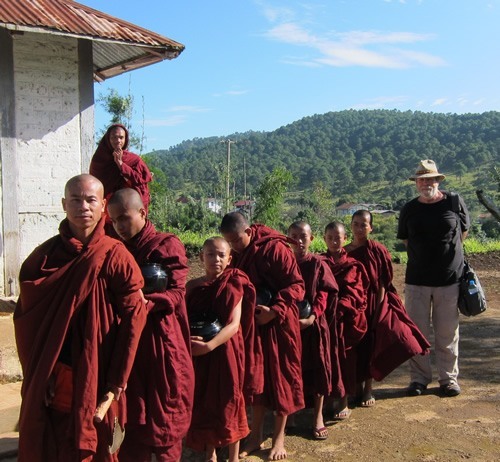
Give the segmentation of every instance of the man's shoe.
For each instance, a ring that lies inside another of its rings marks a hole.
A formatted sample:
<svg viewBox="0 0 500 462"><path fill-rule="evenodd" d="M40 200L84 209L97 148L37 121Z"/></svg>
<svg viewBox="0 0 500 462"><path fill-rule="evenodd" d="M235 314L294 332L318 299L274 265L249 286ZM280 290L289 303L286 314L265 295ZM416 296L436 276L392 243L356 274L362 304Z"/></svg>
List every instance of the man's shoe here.
<svg viewBox="0 0 500 462"><path fill-rule="evenodd" d="M461 392L460 386L455 382L451 382L446 384L440 385L439 389L441 394L447 397L453 397L458 396Z"/></svg>
<svg viewBox="0 0 500 462"><path fill-rule="evenodd" d="M422 384L418 382L411 382L407 389L407 395L410 396L419 396L423 394L423 393L427 388L427 386Z"/></svg>

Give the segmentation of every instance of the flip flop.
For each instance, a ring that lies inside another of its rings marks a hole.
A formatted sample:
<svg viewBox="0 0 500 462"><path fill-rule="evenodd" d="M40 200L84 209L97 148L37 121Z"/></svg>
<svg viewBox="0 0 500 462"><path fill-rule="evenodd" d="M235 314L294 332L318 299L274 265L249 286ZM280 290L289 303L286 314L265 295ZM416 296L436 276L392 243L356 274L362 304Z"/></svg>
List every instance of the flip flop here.
<svg viewBox="0 0 500 462"><path fill-rule="evenodd" d="M340 421L349 419L350 415L351 417L352 410L347 407L342 410L336 413L334 413L333 420Z"/></svg>
<svg viewBox="0 0 500 462"><path fill-rule="evenodd" d="M316 440L323 440L327 439L328 435L328 430L326 427L322 427L320 428L313 428L313 438Z"/></svg>
<svg viewBox="0 0 500 462"><path fill-rule="evenodd" d="M376 401L374 396L372 394L369 398L363 401L361 401L360 406L365 408L369 408L375 406Z"/></svg>

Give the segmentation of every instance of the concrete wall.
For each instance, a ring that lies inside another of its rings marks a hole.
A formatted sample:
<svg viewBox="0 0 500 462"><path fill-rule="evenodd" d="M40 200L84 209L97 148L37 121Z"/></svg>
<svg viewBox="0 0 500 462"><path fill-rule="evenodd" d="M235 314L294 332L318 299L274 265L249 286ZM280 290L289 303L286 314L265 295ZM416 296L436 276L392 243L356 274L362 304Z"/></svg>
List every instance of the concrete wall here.
<svg viewBox="0 0 500 462"><path fill-rule="evenodd" d="M94 131L93 108L92 54L90 42L49 34L25 33L12 35L12 60L14 107L14 141L0 152L2 163L2 190L4 197L7 190L12 191L12 196L8 202L4 199L2 203L4 238L4 294L9 295L12 290L17 292L17 287L12 288L12 276L17 280L18 266L37 245L57 233L59 223L63 217L61 202L65 182L71 177L87 170L93 150L93 135ZM11 258L17 252L17 269ZM9 232L10 242L6 237L5 231ZM8 221L10 229L5 229ZM17 237L17 250L14 242Z"/></svg>

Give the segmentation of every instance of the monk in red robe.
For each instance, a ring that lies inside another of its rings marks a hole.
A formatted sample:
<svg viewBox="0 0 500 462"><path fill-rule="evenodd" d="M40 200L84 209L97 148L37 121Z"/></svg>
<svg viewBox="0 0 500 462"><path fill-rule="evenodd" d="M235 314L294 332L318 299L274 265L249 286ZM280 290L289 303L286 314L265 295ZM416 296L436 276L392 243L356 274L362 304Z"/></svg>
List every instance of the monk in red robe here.
<svg viewBox="0 0 500 462"><path fill-rule="evenodd" d="M356 382L357 346L368 330L365 312L367 303L367 289L369 285L369 280L363 265L348 255L344 248L347 238L344 225L339 222L331 222L325 226L324 240L327 246L327 252L322 255L326 257L339 288L337 308L331 325L336 327L338 342L338 354L342 380L345 390L344 394L339 396L339 401L337 407L334 411L334 420L344 420L350 417L351 411L348 406L348 397L356 395Z"/></svg>
<svg viewBox="0 0 500 462"><path fill-rule="evenodd" d="M401 299L392 283L393 271L390 254L383 245L367 238L373 229L373 216L368 210L359 210L352 215L351 226L353 237L352 242L345 247L349 255L359 261L364 265L370 281L367 297L367 314L368 332L358 346L358 379L365 382L361 384L361 407L371 407L376 403L372 391L372 379L381 380L396 368L410 358L418 354L429 354L430 344L407 314Z"/></svg>
<svg viewBox="0 0 500 462"><path fill-rule="evenodd" d="M100 141L90 163L90 173L96 177L103 183L104 187L105 198L108 199L115 191L125 188L131 188L136 190L140 195L146 211L150 202L150 195L148 185L152 180L151 172L141 157L127 150L129 143L129 133L125 126L118 124L113 124L108 129Z"/></svg>
<svg viewBox="0 0 500 462"><path fill-rule="evenodd" d="M184 246L174 234L157 232L152 224L146 217L146 211L139 194L134 189L121 189L113 195L108 204L108 212L116 231L141 268L145 271L150 264L158 264L160 272L156 279L148 274L144 289L148 314L146 326L143 331L126 392L127 398L127 418L126 435L120 456L120 462L150 462L153 454L158 462L175 462L181 460L182 440L186 434L190 423L194 389L194 377L189 344L189 329L184 297L188 267Z"/></svg>
<svg viewBox="0 0 500 462"><path fill-rule="evenodd" d="M195 397L192 421L186 442L187 446L199 451L205 451L205 461L217 462L216 448L228 446L229 452L229 462L238 462L240 440L249 434L244 395L245 349L243 330L240 323L242 310L253 310L255 303L255 290L247 275L238 269L228 268L231 258L229 245L222 237L214 237L205 241L200 257L205 267L206 275L188 282L186 299L189 316L198 319L215 315L222 329L211 339L193 336L191 343L196 376Z"/></svg>
<svg viewBox="0 0 500 462"><path fill-rule="evenodd" d="M292 251L288 245L288 238L267 226L255 224L251 226L243 215L237 211L224 215L220 228L221 232L232 248L233 259L231 265L245 272L256 289L257 296L266 289L272 294L272 300L262 304L257 302L255 318L257 326L257 336L261 343L264 361L263 392L254 396L252 402L252 419L251 432L240 455L243 458L260 448L264 440L263 427L266 408L271 409L275 417L272 445L269 455L269 460L286 459L285 440L285 429L287 416L303 408L304 404L301 371L301 344L297 302L304 299L305 294L304 283Z"/></svg>
<svg viewBox="0 0 500 462"><path fill-rule="evenodd" d="M323 409L324 397L332 393L332 383L336 394L345 394L338 365L337 349L334 350L334 356L331 355L330 329L327 316L334 317L337 300L338 287L326 260L319 255L312 254L309 250L310 244L314 238L309 224L299 221L291 224L288 230L288 237L296 241L291 246L297 260L305 285L306 295L305 299L311 306L310 314L304 313L299 320L302 344L302 374L305 399L312 397L314 401L313 428L312 437L319 440L327 439L328 431L324 424L323 415ZM332 374L332 363L334 363L336 373Z"/></svg>
<svg viewBox="0 0 500 462"><path fill-rule="evenodd" d="M147 314L141 290L143 282L140 270L132 257L121 243L105 235L102 215L104 211L103 187L100 181L90 175L80 175L68 180L62 202L67 218L60 223L59 234L37 247L22 265L20 273L20 294L14 317L14 323L18 352L23 371L22 400L19 425L20 431L18 460L22 462L116 461L125 419L125 389ZM112 405L99 423L94 417L95 409L106 394Z"/></svg>

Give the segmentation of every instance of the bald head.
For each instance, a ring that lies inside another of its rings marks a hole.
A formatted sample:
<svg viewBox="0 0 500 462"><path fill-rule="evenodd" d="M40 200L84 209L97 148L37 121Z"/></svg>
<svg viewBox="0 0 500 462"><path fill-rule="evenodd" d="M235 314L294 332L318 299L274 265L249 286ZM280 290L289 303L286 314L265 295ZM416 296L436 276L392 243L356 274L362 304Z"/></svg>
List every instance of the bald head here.
<svg viewBox="0 0 500 462"><path fill-rule="evenodd" d="M225 215L222 220L220 227L220 231L222 234L229 233L238 233L249 227L249 224L246 218L242 213L238 212L230 212Z"/></svg>
<svg viewBox="0 0 500 462"><path fill-rule="evenodd" d="M128 241L137 235L144 227L146 223L146 211L144 205L138 192L133 189L127 188L116 191L109 200L107 209L115 230L122 240Z"/></svg>
<svg viewBox="0 0 500 462"><path fill-rule="evenodd" d="M289 227L288 229L289 235L291 231L299 231L308 232L306 233L312 234L311 228L309 224L303 221L294 221Z"/></svg>
<svg viewBox="0 0 500 462"><path fill-rule="evenodd" d="M228 242L223 238L219 236L215 236L207 239L204 243L200 254L200 258L204 265L206 274L211 278L219 277L229 264L231 260L231 249Z"/></svg>
<svg viewBox="0 0 500 462"><path fill-rule="evenodd" d="M140 209L144 207L140 194L135 190L131 188L126 188L116 191L108 201L108 207L117 204L121 206L126 209Z"/></svg>
<svg viewBox="0 0 500 462"><path fill-rule="evenodd" d="M334 231L336 230L344 234L346 233L345 226L342 222L337 221L333 221L333 222L328 223L325 228L325 233L329 231L330 230Z"/></svg>
<svg viewBox="0 0 500 462"><path fill-rule="evenodd" d="M75 188L80 189L82 184L91 184L95 185L95 191L100 194L101 201L104 197L104 187L100 180L92 175L88 174L80 174L69 179L65 186L64 193L65 197L71 196L71 192L75 190Z"/></svg>

